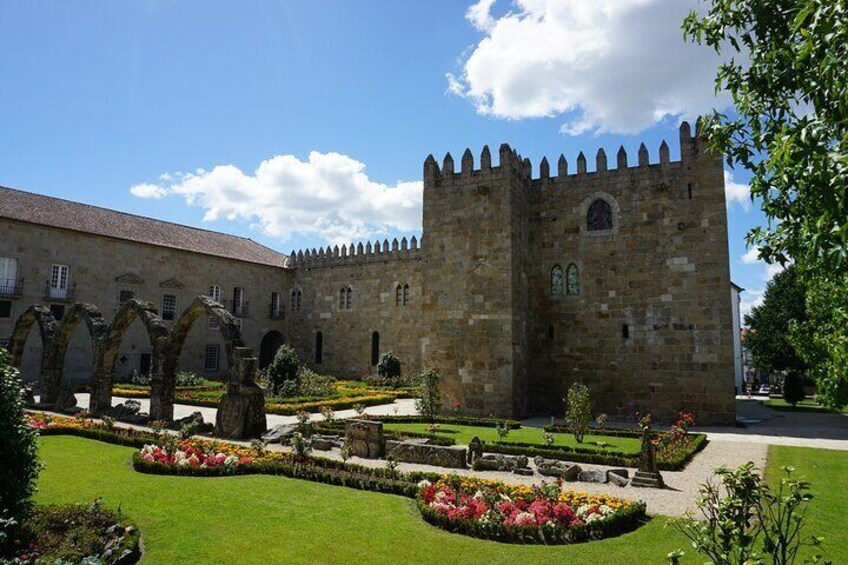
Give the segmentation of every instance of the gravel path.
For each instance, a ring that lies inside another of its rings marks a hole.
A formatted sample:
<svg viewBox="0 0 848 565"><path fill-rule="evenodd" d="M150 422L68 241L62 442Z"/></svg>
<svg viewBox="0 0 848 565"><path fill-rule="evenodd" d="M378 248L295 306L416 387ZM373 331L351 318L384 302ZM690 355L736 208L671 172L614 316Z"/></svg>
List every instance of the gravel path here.
<svg viewBox="0 0 848 565"><path fill-rule="evenodd" d="M766 465L767 445L736 442L711 441L681 472L661 472L666 485L665 489L638 488L629 486L619 487L612 484L604 484L581 482L568 483L567 488L583 492L608 494L631 500L646 501L648 513L654 515L679 516L689 511L695 512L699 485L713 476L713 470L721 466L736 467L751 460L761 470ZM548 478L539 475L523 476L510 473L493 471L475 471L468 469L449 469L420 464L400 463L398 468L402 471L422 471L476 476L500 480L505 482L525 484L537 484ZM352 457L347 461L369 467L385 467L385 461ZM314 451L313 456L341 460L338 451L327 452ZM612 469L601 465L580 465L584 469ZM289 451L290 448L273 445L268 448L278 451ZM636 469L630 469L631 476ZM531 461L530 466L535 467Z"/></svg>

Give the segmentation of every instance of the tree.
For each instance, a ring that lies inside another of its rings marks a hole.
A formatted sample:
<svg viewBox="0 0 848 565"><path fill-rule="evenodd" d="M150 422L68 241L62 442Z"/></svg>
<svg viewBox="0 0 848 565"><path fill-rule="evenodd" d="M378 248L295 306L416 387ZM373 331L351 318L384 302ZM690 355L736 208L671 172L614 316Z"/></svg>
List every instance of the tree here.
<svg viewBox="0 0 848 565"><path fill-rule="evenodd" d="M844 0L712 0L704 14L691 12L683 24L685 37L727 56L716 77L716 88L729 92L736 108L730 116L717 112L698 124L713 148L726 155L728 164L741 166L752 174L750 185L752 197L760 199L769 224L752 229L747 240L759 248L759 256L768 262L786 264L793 260L805 282L821 298L809 302L808 338L798 340L803 358L817 361L814 373L825 403L835 408L845 404L848 375L848 302L845 290L848 286L848 94L848 6ZM817 318L837 323L814 324Z"/></svg>
<svg viewBox="0 0 848 565"><path fill-rule="evenodd" d="M9 364L9 355L4 348L0 348L0 455L0 523L12 524L19 521L30 509L32 503L31 499L36 489L36 480L41 467L37 459L37 431L30 427L25 420L23 390L16 369ZM3 548L0 542L0 555Z"/></svg>
<svg viewBox="0 0 848 565"><path fill-rule="evenodd" d="M299 366L299 360L295 350L290 346L284 343L277 351L273 359L268 368L268 373L272 388L273 394L278 395L285 381L297 381Z"/></svg>
<svg viewBox="0 0 848 565"><path fill-rule="evenodd" d="M797 352L791 338L794 328L807 321L806 302L806 290L794 266L790 266L785 270L779 273L769 282L766 288L762 305L754 307L749 314L745 316L745 323L749 329L745 338L746 345L751 353L755 366L770 373L786 371L804 372L806 364Z"/></svg>
<svg viewBox="0 0 848 565"><path fill-rule="evenodd" d="M415 401L415 406L419 413L426 419L432 422L441 413L442 403L440 389L440 375L434 370L425 370L420 375L419 396Z"/></svg>
<svg viewBox="0 0 848 565"><path fill-rule="evenodd" d="M783 384L783 397L785 401L795 407L797 403L803 400L805 395L804 390L804 384L802 375L798 372L791 369L786 375Z"/></svg>
<svg viewBox="0 0 848 565"><path fill-rule="evenodd" d="M592 418L590 392L587 386L579 381L572 384L569 388L567 394L567 409L565 418L567 424L571 429L576 441L582 443L589 424Z"/></svg>

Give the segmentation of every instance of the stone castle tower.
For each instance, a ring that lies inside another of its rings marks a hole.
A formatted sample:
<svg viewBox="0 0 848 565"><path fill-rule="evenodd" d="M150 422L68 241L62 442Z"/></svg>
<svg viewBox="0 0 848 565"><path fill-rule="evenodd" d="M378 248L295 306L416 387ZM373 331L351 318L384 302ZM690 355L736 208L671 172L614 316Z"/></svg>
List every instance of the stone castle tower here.
<svg viewBox="0 0 848 565"><path fill-rule="evenodd" d="M582 152L577 159L576 172L569 173L567 160L560 156L554 177L545 158L533 177L531 163L505 144L500 147L498 165L493 167L489 149L484 147L477 170L469 149L464 152L458 173L449 153L440 167L431 155L424 164L424 206L421 279L421 363L442 373L447 406L460 402L464 409L482 415L513 416L560 411L567 386L578 378L591 386L596 410L623 416L646 410L668 419L678 410L694 410L701 421L728 422L734 421L731 308L723 170L720 156L709 154L705 143L684 123L680 129L681 160L672 162L665 141L659 149L659 163L650 164L648 150L642 144L634 167L622 147L616 155L616 168L610 169L604 149L597 152L595 170L590 172Z"/></svg>

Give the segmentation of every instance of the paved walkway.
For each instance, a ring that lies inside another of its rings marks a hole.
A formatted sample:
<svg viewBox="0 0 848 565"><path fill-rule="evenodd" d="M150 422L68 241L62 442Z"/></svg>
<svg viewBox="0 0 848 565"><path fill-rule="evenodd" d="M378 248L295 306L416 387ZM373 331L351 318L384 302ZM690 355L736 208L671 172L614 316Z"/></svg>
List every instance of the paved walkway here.
<svg viewBox="0 0 848 565"><path fill-rule="evenodd" d="M414 415L416 412L413 399L398 399L393 403L368 407L365 413L373 415ZM180 404L174 404L174 419L179 419L190 415L195 412L200 412L206 422L215 423L217 408L203 407ZM282 424L289 424L298 422L296 416L287 416L268 414L267 419L269 428ZM89 405L89 393L79 393L75 395L77 399L77 405L82 408L87 409ZM335 417L341 419L357 417L357 412L352 409L335 411ZM133 399L141 403L141 412L149 412L150 402L148 398ZM116 406L130 399L121 397L113 397L112 405ZM316 421L324 420L320 413L311 414L311 420Z"/></svg>

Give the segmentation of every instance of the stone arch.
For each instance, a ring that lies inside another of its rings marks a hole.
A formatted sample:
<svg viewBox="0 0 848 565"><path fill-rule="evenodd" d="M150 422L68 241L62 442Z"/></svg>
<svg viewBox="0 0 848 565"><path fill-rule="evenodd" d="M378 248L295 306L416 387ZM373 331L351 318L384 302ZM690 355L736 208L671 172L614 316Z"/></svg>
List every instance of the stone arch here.
<svg viewBox="0 0 848 565"><path fill-rule="evenodd" d="M151 384L151 400L150 417L155 420L172 420L175 389L175 376L179 358L186 339L196 320L203 315L207 315L218 320L218 329L223 337L228 363L228 369L231 373L236 364L235 349L244 346L240 330L236 324L236 319L223 305L208 296L200 295L184 310L173 326L163 352L159 374L154 374Z"/></svg>
<svg viewBox="0 0 848 565"><path fill-rule="evenodd" d="M580 209L580 230L583 235L594 236L601 236L614 235L619 232L621 217L620 207L616 199L608 193L600 191L596 191L589 195L581 202ZM588 220L589 209L598 202L599 200L608 207L612 226L607 229L589 229Z"/></svg>
<svg viewBox="0 0 848 565"><path fill-rule="evenodd" d="M108 331L108 324L103 318L97 306L85 303L75 303L65 312L52 343L50 354L54 369L52 376L43 387L43 394L49 398L53 398L55 393L55 407L61 410L75 405L75 386L63 382L64 361L70 339L73 333L80 323L84 321L91 339L92 355L91 365L92 369L91 386L95 388L99 387L103 377L103 343Z"/></svg>
<svg viewBox="0 0 848 565"><path fill-rule="evenodd" d="M276 330L270 330L263 337L260 344L259 367L261 369L265 369L270 364L279 348L284 342L284 337L282 333Z"/></svg>
<svg viewBox="0 0 848 565"><path fill-rule="evenodd" d="M45 383L51 380L56 369L52 362L51 352L53 343L58 329L58 324L47 306L32 305L18 317L13 327L9 343L9 349L12 357L11 364L17 368L21 367L25 345L33 325L37 325L42 342L42 354L40 374L41 402L46 403L55 403L55 397L48 396L45 390Z"/></svg>
<svg viewBox="0 0 848 565"><path fill-rule="evenodd" d="M96 387L92 383L91 410L96 414L100 414L110 409L112 401L112 389L116 360L126 332L133 322L137 319L141 321L145 328L151 343L152 351L152 372L155 376L160 372L162 365L162 355L170 333L169 329L159 315L153 303L136 299L132 299L123 305L116 314L105 338L103 348L101 379Z"/></svg>

